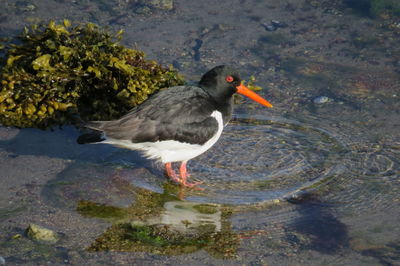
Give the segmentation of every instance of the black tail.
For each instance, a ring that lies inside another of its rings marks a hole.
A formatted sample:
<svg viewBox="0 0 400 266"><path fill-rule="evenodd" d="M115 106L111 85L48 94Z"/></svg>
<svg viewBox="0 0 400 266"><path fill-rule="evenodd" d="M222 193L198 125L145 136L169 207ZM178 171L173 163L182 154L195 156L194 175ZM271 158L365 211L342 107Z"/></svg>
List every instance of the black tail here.
<svg viewBox="0 0 400 266"><path fill-rule="evenodd" d="M105 140L105 138L103 136L102 132L98 131L93 131L95 132L87 133L86 133L78 137L77 142L79 144L83 144L100 142Z"/></svg>

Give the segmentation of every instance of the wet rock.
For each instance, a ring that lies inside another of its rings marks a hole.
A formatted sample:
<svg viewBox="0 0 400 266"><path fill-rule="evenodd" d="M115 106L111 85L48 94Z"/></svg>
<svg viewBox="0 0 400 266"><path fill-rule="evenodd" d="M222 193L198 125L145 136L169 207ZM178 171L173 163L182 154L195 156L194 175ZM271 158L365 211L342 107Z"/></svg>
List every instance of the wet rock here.
<svg viewBox="0 0 400 266"><path fill-rule="evenodd" d="M54 231L34 224L30 224L26 231L28 236L29 237L34 240L36 240L53 243L57 242L59 239L59 237L58 234Z"/></svg>
<svg viewBox="0 0 400 266"><path fill-rule="evenodd" d="M322 104L326 103L330 101L330 98L326 96L320 96L315 98L314 97L313 102L316 104Z"/></svg>
<svg viewBox="0 0 400 266"><path fill-rule="evenodd" d="M0 265L5 265L5 261L6 262L4 258L1 256L0 257Z"/></svg>
<svg viewBox="0 0 400 266"><path fill-rule="evenodd" d="M269 25L269 24L264 23L261 25L265 27L264 28L268 31L276 31L277 29L277 27L273 25Z"/></svg>

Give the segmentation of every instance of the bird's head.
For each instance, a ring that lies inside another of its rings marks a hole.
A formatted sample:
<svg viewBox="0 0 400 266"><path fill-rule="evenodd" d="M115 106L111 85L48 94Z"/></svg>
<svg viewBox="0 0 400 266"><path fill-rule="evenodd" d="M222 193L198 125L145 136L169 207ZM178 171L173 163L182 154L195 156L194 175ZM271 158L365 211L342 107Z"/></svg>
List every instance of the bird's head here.
<svg viewBox="0 0 400 266"><path fill-rule="evenodd" d="M228 66L222 65L213 68L203 75L199 83L199 86L209 93L217 102L224 102L229 101L234 93L238 93L244 95L257 102L267 107L272 107L272 105L266 100L242 84L239 74L236 70Z"/></svg>

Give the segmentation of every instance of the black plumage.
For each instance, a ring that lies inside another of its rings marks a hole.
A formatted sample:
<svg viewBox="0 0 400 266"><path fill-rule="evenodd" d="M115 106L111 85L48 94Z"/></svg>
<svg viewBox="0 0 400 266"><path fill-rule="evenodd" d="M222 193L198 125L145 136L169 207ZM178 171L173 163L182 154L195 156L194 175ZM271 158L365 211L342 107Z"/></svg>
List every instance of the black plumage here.
<svg viewBox="0 0 400 266"><path fill-rule="evenodd" d="M179 86L162 90L140 105L133 109L128 113L119 119L111 121L96 121L88 123L86 126L92 129L104 132L108 138L128 140L134 143L163 141L166 140L174 140L187 143L202 145L214 135L218 129L218 125L215 119L210 116L213 110L216 110L216 103L210 101L210 97L205 91L197 87Z"/></svg>

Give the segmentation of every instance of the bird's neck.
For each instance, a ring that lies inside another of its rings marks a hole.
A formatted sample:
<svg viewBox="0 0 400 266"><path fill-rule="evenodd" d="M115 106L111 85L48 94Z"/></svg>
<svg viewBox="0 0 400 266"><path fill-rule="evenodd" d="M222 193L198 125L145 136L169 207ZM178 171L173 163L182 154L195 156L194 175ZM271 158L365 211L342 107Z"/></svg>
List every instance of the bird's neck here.
<svg viewBox="0 0 400 266"><path fill-rule="evenodd" d="M214 104L216 110L220 111L223 117L224 124L228 123L230 119L232 114L233 104L233 96L234 92L232 92L225 90L217 90L213 88L208 88L206 84L200 84L202 89L208 94L211 100Z"/></svg>
<svg viewBox="0 0 400 266"><path fill-rule="evenodd" d="M217 111L221 112L223 119L224 125L226 125L230 120L232 115L233 105L233 97L229 97L231 98L225 99L225 101L215 101L215 106Z"/></svg>

